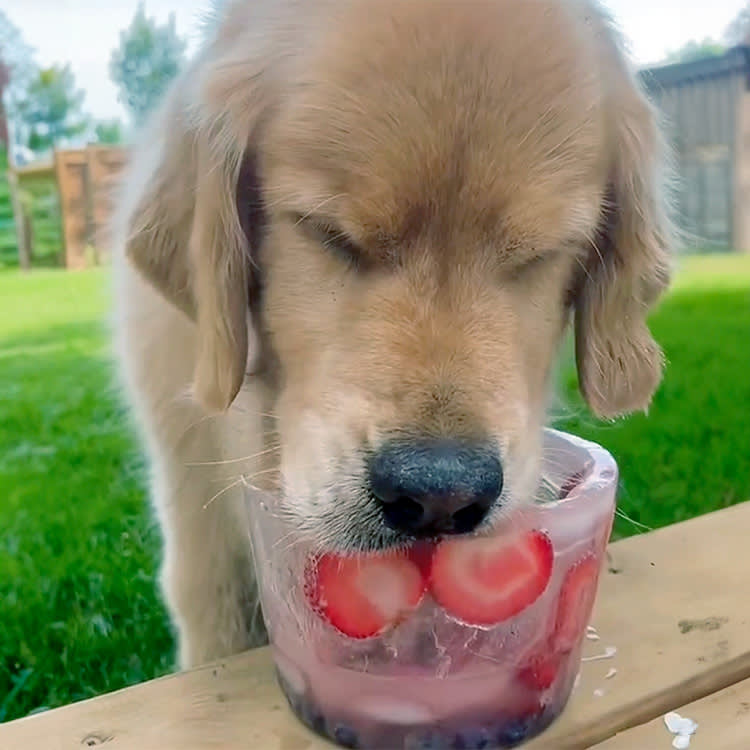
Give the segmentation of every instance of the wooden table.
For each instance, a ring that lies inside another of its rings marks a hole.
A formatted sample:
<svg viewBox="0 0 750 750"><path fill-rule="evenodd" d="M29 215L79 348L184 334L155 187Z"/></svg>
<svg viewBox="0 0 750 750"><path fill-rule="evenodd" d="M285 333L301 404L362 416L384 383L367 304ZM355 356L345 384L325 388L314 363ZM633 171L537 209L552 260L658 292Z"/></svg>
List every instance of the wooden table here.
<svg viewBox="0 0 750 750"><path fill-rule="evenodd" d="M579 684L564 715L543 735L525 746L531 750L569 750L594 747L603 750L670 750L673 739L661 720L664 713L675 709L700 724L690 746L694 750L750 750L750 507L748 503L611 545L609 571L603 578L593 622L602 640L587 643L587 656L595 656L614 646L618 652L610 659L584 662ZM215 665L180 674L0 726L0 750L72 750L106 744L106 750L325 750L332 747L305 730L290 714L274 680L268 649L259 649Z"/></svg>

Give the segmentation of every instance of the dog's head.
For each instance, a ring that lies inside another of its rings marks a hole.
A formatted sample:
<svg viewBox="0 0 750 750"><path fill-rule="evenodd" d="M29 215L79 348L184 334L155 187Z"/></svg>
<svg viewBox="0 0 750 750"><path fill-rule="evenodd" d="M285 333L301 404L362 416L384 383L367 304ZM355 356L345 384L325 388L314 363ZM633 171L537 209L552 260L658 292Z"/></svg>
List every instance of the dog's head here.
<svg viewBox="0 0 750 750"><path fill-rule="evenodd" d="M211 410L228 409L248 376L270 381L280 446L280 483L290 508L325 542L341 548L372 548L398 544L411 537L487 529L508 508L533 494L538 479L541 439L553 362L570 317L574 317L581 391L596 414L607 418L646 407L660 379L663 355L647 330L646 315L668 282L669 225L663 201L661 148L654 115L628 68L615 35L600 12L583 0L475 0L329 0L289 3L233 3L213 40L173 91L157 119L131 177L127 252L132 261L166 296L195 320L200 345L194 395ZM247 360L256 361L263 372L246 376Z"/></svg>

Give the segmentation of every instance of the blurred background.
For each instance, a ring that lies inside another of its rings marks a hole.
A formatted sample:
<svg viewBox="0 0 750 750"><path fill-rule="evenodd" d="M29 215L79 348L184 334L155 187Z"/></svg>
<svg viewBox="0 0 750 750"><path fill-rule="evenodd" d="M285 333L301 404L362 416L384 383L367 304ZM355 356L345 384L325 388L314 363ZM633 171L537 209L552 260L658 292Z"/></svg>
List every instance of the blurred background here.
<svg viewBox="0 0 750 750"><path fill-rule="evenodd" d="M106 192L124 164L132 134L199 43L209 0L4 0L0 22L0 722L159 676L173 668L173 639L156 584L160 538L145 495L145 466L115 384L107 338L109 250L99 235L110 209ZM677 167L676 204L685 242L675 286L653 316L651 325L669 360L667 375L649 413L606 425L593 419L579 400L570 346L564 351L559 378L564 406L557 425L605 444L622 467L617 536L634 534L750 499L750 3L737 0L612 0L607 3L619 22L648 91L662 113Z"/></svg>

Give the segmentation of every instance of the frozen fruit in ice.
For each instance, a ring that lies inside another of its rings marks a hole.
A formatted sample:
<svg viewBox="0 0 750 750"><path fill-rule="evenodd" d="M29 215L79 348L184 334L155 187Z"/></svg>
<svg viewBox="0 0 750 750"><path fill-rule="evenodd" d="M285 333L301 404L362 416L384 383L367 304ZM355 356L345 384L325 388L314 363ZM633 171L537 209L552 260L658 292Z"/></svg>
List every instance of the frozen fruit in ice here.
<svg viewBox="0 0 750 750"><path fill-rule="evenodd" d="M343 747L355 749L359 747L359 740L355 731L344 725L338 725L334 731L334 738L337 743Z"/></svg>
<svg viewBox="0 0 750 750"><path fill-rule="evenodd" d="M306 571L306 592L312 607L339 631L353 638L366 638L378 635L405 618L418 606L424 595L426 586L425 578L418 564L412 560L407 552L394 551L385 553L375 553L349 557L332 554L325 554L312 559Z"/></svg>
<svg viewBox="0 0 750 750"><path fill-rule="evenodd" d="M567 573L562 585L558 601L552 643L554 650L560 652L568 652L574 649L582 637L590 617L596 595L600 564L594 554L588 554L573 565Z"/></svg>
<svg viewBox="0 0 750 750"><path fill-rule="evenodd" d="M546 644L544 648L526 658L518 670L517 677L522 684L533 690L547 690L553 685L559 673L562 662L562 656L558 653L552 651Z"/></svg>
<svg viewBox="0 0 750 750"><path fill-rule="evenodd" d="M408 740L405 746L412 750L450 750L450 742L447 736L443 733L437 730L431 730Z"/></svg>
<svg viewBox="0 0 750 750"><path fill-rule="evenodd" d="M441 606L455 617L468 624L479 625L495 624L513 617L532 604L545 590L551 577L553 561L552 542L547 534L535 530L507 533L491 537L466 538L442 541L433 555L430 580L432 593Z"/></svg>
<svg viewBox="0 0 750 750"><path fill-rule="evenodd" d="M316 733L322 736L327 736L327 723L325 717L321 714L316 705L306 698L302 697L297 701L291 703L301 721Z"/></svg>
<svg viewBox="0 0 750 750"><path fill-rule="evenodd" d="M510 748L515 747L526 741L532 734L536 734L541 727L542 722L543 710L540 705L536 711L525 714L509 720L502 725L496 735L496 741L499 746L503 748Z"/></svg>
<svg viewBox="0 0 750 750"><path fill-rule="evenodd" d="M465 729L457 733L453 745L453 750L484 750L491 747L494 743L488 730L480 727L481 728Z"/></svg>
<svg viewBox="0 0 750 750"><path fill-rule="evenodd" d="M425 578L426 580L429 576L434 552L435 548L435 544L431 542L417 542L404 552L409 559L417 565Z"/></svg>

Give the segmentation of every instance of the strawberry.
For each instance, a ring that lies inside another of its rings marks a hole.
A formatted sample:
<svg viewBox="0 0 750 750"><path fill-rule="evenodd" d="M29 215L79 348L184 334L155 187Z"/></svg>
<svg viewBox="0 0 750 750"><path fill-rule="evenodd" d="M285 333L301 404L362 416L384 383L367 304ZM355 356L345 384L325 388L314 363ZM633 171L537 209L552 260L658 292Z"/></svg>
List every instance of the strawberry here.
<svg viewBox="0 0 750 750"><path fill-rule="evenodd" d="M376 636L401 621L420 604L426 589L426 581L417 563L410 559L408 552L374 553L352 557L324 554L310 561L306 573L306 593L313 609L344 635L361 639Z"/></svg>
<svg viewBox="0 0 750 750"><path fill-rule="evenodd" d="M563 655L551 651L548 647L535 653L525 660L517 672L517 676L521 683L532 690L538 691L548 689L554 684L562 664Z"/></svg>
<svg viewBox="0 0 750 750"><path fill-rule="evenodd" d="M554 650L563 653L573 650L580 640L589 621L596 595L600 566L599 562L593 554L589 553L572 566L567 573L562 585L559 597L552 640Z"/></svg>
<svg viewBox="0 0 750 750"><path fill-rule="evenodd" d="M431 586L434 597L452 615L469 625L489 625L498 623L513 617L532 604L546 589L552 573L553 551L550 538L540 530L504 534L499 536L444 540L437 548L433 556L431 572Z"/></svg>
<svg viewBox="0 0 750 750"><path fill-rule="evenodd" d="M417 542L405 552L408 557L420 570L425 580L429 579L435 545L431 542Z"/></svg>

